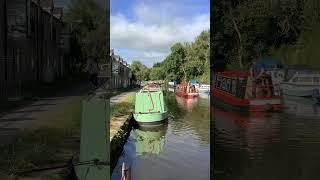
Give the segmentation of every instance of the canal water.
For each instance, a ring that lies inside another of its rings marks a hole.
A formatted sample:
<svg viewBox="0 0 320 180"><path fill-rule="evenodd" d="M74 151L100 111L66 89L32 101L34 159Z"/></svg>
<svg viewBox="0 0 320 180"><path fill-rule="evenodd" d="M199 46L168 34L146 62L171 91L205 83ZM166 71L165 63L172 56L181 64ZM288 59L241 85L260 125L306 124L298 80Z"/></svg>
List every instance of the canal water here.
<svg viewBox="0 0 320 180"><path fill-rule="evenodd" d="M168 122L154 128L133 129L124 148L123 152L112 174L111 180L121 180L121 167L123 162L131 168L131 180L177 180L206 180L210 179L210 131L209 127L210 121L210 115L209 100L208 96L201 97L189 100L178 97L173 92L166 92L165 99L170 116Z"/></svg>
<svg viewBox="0 0 320 180"><path fill-rule="evenodd" d="M215 107L211 107L214 119L212 120L214 129L213 147L214 179L233 180L313 180L320 179L320 105L315 105L310 99L286 96L284 99L284 110L280 113L261 113L241 114L234 112L227 112Z"/></svg>

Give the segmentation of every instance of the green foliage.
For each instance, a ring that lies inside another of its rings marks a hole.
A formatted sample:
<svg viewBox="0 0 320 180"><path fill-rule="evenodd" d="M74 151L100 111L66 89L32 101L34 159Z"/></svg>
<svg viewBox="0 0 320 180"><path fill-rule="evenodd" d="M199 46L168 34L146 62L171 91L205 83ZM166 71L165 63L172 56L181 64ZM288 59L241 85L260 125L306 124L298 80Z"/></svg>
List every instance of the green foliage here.
<svg viewBox="0 0 320 180"><path fill-rule="evenodd" d="M320 29L320 24L313 28L313 30L302 32L296 43L292 45L285 45L275 50L273 50L272 54L276 57L283 60L283 62L290 65L299 64L307 64L320 69L320 63L318 60L320 57L319 47L320 41L320 37L319 33Z"/></svg>
<svg viewBox="0 0 320 180"><path fill-rule="evenodd" d="M155 67L155 65L151 70L150 75L150 79L153 80L160 80L165 79L166 75L166 73L163 68L159 67Z"/></svg>
<svg viewBox="0 0 320 180"><path fill-rule="evenodd" d="M314 28L320 22L320 3L316 0L254 0L256 1L243 0L235 1L227 0L218 2L215 6L216 10L213 12L213 19L215 22L215 26L220 27L213 31L213 40L211 45L215 61L224 63L235 69L247 69L253 61L257 61L261 56L270 55L272 56L275 50L282 51L286 47L299 46L299 41L306 31Z"/></svg>
<svg viewBox="0 0 320 180"><path fill-rule="evenodd" d="M131 70L134 75L135 76L137 80L142 81L144 81L149 80L150 70L151 69L147 69L149 68L142 64L141 63L141 62L137 60L136 60L132 62L131 66Z"/></svg>
<svg viewBox="0 0 320 180"><path fill-rule="evenodd" d="M202 82L209 83L210 73L210 35L209 31L203 31L196 39L195 41L190 44L186 43L185 44L179 43L174 44L171 48L171 52L165 59L162 63L156 63L151 70L150 79L155 80L164 79L170 81L180 80L181 81L187 81L194 78L198 79Z"/></svg>
<svg viewBox="0 0 320 180"><path fill-rule="evenodd" d="M94 1L88 0L72 0L69 5L69 9L65 16L65 20L68 26L71 30L71 56L84 63L90 60L96 59L101 62L105 62L109 51L109 27L109 23L107 20L107 14L101 6Z"/></svg>

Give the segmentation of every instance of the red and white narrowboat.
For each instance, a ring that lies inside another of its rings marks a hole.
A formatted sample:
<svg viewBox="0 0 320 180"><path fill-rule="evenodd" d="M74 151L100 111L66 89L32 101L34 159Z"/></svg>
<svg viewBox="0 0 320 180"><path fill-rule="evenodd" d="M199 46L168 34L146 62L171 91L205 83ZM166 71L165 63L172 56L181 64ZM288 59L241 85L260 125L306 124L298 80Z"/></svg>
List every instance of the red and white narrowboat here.
<svg viewBox="0 0 320 180"><path fill-rule="evenodd" d="M253 79L249 72L239 71L225 71L223 72L219 72L215 74L213 85L213 90L211 94L213 98L213 105L219 106L228 110L243 111L255 112L270 111L278 111L282 110L282 97L274 94L271 77L267 73Z"/></svg>
<svg viewBox="0 0 320 180"><path fill-rule="evenodd" d="M187 98L193 98L199 96L199 94L196 89L194 85L190 85L190 86L186 84L178 84L176 87L176 91L175 89L176 94L182 97Z"/></svg>

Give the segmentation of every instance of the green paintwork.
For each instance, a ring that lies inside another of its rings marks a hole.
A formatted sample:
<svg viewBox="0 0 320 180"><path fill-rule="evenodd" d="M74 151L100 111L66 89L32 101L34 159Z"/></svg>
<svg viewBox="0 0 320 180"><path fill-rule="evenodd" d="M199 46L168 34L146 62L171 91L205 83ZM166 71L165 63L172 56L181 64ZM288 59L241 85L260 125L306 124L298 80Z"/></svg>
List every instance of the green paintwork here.
<svg viewBox="0 0 320 180"><path fill-rule="evenodd" d="M83 100L82 105L83 109L82 110L81 138L80 153L80 162L86 161L90 161L94 159L97 159L102 162L110 162L110 158L109 127L109 118L110 100L98 96L94 96ZM79 180L110 180L110 165L95 165L91 164L89 165L76 166L76 173Z"/></svg>
<svg viewBox="0 0 320 180"><path fill-rule="evenodd" d="M160 154L163 150L165 142L165 137L163 132L161 131L152 132L150 131L144 131L137 129L135 130L136 142L136 153L137 155L141 155L150 153L155 154Z"/></svg>
<svg viewBox="0 0 320 180"><path fill-rule="evenodd" d="M153 105L152 107L152 102L150 97L148 91L141 91L137 93L136 92L134 119L138 122L144 122L148 123L154 122L161 121L167 118L167 112L165 109L163 93L162 91L151 91L150 94L152 98L154 104L154 108L152 111Z"/></svg>

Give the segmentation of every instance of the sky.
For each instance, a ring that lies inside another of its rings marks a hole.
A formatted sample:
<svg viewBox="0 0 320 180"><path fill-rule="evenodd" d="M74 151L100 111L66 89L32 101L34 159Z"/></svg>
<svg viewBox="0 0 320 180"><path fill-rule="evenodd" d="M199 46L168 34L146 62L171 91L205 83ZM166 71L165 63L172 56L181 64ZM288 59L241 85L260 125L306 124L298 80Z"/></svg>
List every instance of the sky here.
<svg viewBox="0 0 320 180"><path fill-rule="evenodd" d="M137 60L151 68L154 63L163 61L170 52L170 47L177 42L189 42L194 41L197 36L204 30L208 30L210 26L210 0L163 0L159 1L155 0L110 0L110 47L114 49L115 54L119 55L130 64L131 64L133 60Z"/></svg>

